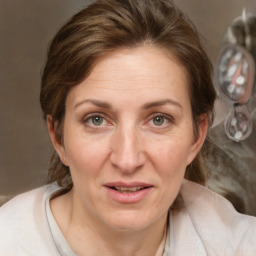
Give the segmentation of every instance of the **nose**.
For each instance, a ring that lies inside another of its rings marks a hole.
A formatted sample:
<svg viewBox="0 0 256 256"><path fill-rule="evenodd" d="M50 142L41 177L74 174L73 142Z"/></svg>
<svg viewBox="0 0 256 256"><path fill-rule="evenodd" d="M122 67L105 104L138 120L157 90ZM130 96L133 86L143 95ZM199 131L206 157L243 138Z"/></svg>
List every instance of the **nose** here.
<svg viewBox="0 0 256 256"><path fill-rule="evenodd" d="M113 136L111 146L112 150L110 158L112 164L117 168L124 174L131 174L143 166L145 162L145 156L142 144L142 140L141 136L135 127L124 126L126 127L119 127Z"/></svg>

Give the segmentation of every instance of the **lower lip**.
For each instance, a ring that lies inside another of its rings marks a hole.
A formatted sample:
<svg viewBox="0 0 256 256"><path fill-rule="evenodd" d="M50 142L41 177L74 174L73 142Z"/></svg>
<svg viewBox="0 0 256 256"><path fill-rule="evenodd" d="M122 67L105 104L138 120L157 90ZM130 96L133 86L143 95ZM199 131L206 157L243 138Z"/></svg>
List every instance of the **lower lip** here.
<svg viewBox="0 0 256 256"><path fill-rule="evenodd" d="M123 193L113 189L106 187L107 189L108 195L115 201L119 203L136 203L142 201L150 192L153 188L153 187L146 188L135 192L131 192Z"/></svg>

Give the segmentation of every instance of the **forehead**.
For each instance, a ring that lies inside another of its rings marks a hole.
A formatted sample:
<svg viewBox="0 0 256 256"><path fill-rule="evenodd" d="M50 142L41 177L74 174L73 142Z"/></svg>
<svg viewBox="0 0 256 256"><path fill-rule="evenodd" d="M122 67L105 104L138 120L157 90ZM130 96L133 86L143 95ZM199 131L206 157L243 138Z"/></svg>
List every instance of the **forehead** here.
<svg viewBox="0 0 256 256"><path fill-rule="evenodd" d="M114 79L123 79L127 78L132 80L147 79L157 78L158 77L170 79L169 73L171 72L170 67L173 69L173 72L180 71L183 73L182 80L187 79L187 73L185 68L181 64L173 53L165 49L147 45L142 47L132 48L126 48L113 51L107 54L100 58L96 61L95 66L87 81L92 80L96 81L99 77L99 72L102 76L104 75L108 75L107 72L112 72L108 77L109 79L112 74Z"/></svg>
<svg viewBox="0 0 256 256"><path fill-rule="evenodd" d="M151 46L143 46L143 47L124 49L120 49L109 53L98 59L90 75L86 78L78 85L71 89L68 95L68 100L81 100L85 97L103 97L107 99L108 97L116 97L126 99L130 97L135 98L139 95L146 100L154 100L158 97L168 97L176 98L182 101L188 100L188 82L186 69L182 66L174 55L169 51Z"/></svg>

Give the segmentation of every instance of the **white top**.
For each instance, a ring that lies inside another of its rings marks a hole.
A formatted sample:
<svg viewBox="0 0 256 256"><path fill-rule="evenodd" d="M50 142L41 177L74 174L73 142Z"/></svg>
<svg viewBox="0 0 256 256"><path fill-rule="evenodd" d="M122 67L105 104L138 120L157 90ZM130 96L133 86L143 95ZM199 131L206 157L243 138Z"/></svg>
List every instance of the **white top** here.
<svg viewBox="0 0 256 256"><path fill-rule="evenodd" d="M49 225L50 230L55 244L58 251L61 256L77 256L77 255L71 248L67 242L65 238L55 220L50 208L50 196L48 196L46 202L46 215Z"/></svg>
<svg viewBox="0 0 256 256"><path fill-rule="evenodd" d="M220 196L201 186L192 182L184 181L181 190L181 194L185 203L185 207L181 209L172 211L170 215L170 226L168 230L168 235L166 240L164 256L229 256L256 256L256 218L237 213L229 202ZM51 184L20 195L11 200L0 208L0 256L26 256L30 255L43 256L49 255L54 256L76 256L66 241L51 213L49 205L49 200L53 193L60 188L54 184Z"/></svg>

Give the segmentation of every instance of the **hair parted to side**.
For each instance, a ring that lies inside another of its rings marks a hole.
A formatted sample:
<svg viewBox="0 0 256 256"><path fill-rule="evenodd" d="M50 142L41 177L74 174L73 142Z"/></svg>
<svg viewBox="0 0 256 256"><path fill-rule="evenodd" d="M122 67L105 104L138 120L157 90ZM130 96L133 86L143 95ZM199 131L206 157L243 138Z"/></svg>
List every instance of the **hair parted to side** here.
<svg viewBox="0 0 256 256"><path fill-rule="evenodd" d="M172 0L99 0L75 15L60 29L53 39L49 48L47 58L42 77L40 100L43 116L51 115L53 124L57 124L56 134L59 141L61 142L66 97L70 89L78 84L88 76L99 58L111 51L123 48L134 48L147 44L168 50L174 54L187 71L188 75L188 85L195 131L197 134L197 125L202 114L207 114L209 124L212 120L215 92L212 82L212 68L211 63L201 45L197 31L191 22L175 5ZM57 181L58 185L67 189L71 189L73 185L68 167L62 164L57 154L54 153L49 167L48 182ZM185 177L189 180L203 184L205 180L202 155L201 151L186 171Z"/></svg>

